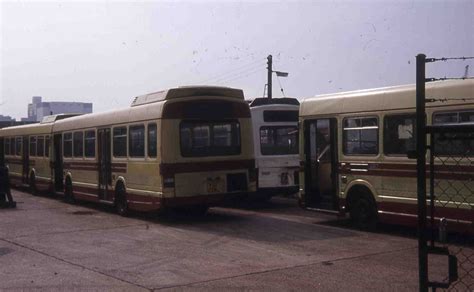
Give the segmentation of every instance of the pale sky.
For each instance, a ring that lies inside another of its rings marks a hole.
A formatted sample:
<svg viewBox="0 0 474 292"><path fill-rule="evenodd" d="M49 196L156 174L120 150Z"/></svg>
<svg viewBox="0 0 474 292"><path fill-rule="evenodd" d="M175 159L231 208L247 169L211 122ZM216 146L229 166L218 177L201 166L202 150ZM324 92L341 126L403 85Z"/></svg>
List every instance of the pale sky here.
<svg viewBox="0 0 474 292"><path fill-rule="evenodd" d="M289 77L280 79L286 96L301 98L341 91L415 83L415 56L421 52L433 57L474 56L474 1L373 1L200 1L164 2L160 1L128 2L108 1L68 2L7 1L0 4L0 69L0 114L9 115L18 119L27 115L27 105L36 94L42 96L44 101L74 101L93 102L95 112L116 108L127 107L135 96L172 87L197 84L230 86L243 89L247 98L262 96L266 77L266 56L271 53L274 57L274 69L289 72ZM428 64L427 77L459 77L463 75L465 66L470 65L470 76L474 76L474 61ZM273 97L282 97L277 77L273 77Z"/></svg>

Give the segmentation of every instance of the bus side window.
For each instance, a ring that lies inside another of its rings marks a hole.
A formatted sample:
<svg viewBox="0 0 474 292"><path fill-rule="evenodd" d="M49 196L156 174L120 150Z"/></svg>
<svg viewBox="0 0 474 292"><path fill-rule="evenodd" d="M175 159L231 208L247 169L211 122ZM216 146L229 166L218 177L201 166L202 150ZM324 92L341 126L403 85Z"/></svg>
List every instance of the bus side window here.
<svg viewBox="0 0 474 292"><path fill-rule="evenodd" d="M444 155L449 156L453 155L458 156L474 156L474 135L471 133L459 133L455 134L448 133L444 134L436 134L435 137L434 150L437 155ZM456 112L451 112L433 113L433 125L452 124L457 124L470 123L474 122L474 111L460 111Z"/></svg>
<svg viewBox="0 0 474 292"><path fill-rule="evenodd" d="M63 138L63 156L66 157L72 157L72 133L64 133Z"/></svg>
<svg viewBox="0 0 474 292"><path fill-rule="evenodd" d="M147 136L148 144L148 157L152 158L156 158L157 156L157 125L154 123L150 124L148 124L148 138Z"/></svg>
<svg viewBox="0 0 474 292"><path fill-rule="evenodd" d="M113 156L116 157L126 157L127 155L127 128L125 127L118 127L113 129Z"/></svg>
<svg viewBox="0 0 474 292"><path fill-rule="evenodd" d="M95 141L96 139L94 130L90 130L85 132L85 147L84 151L85 157L90 158L94 158L95 156Z"/></svg>
<svg viewBox="0 0 474 292"><path fill-rule="evenodd" d="M73 151L74 157L79 157L77 158L83 157L84 138L83 133L82 131L78 132L74 132L73 137Z"/></svg>
<svg viewBox="0 0 474 292"><path fill-rule="evenodd" d="M416 131L415 127L416 123L416 118L415 114L402 114L398 115L394 115L386 116L384 120L384 131L383 135L384 141L384 154L389 155L406 155L410 151L415 150L415 145Z"/></svg>
<svg viewBox="0 0 474 292"><path fill-rule="evenodd" d="M6 137L8 138L5 138L4 143L4 147L5 155L10 155L10 138Z"/></svg>
<svg viewBox="0 0 474 292"><path fill-rule="evenodd" d="M145 155L145 129L144 125L135 125L129 127L129 156L132 157L144 157Z"/></svg>
<svg viewBox="0 0 474 292"><path fill-rule="evenodd" d="M46 136L45 139L45 156L48 157L49 157L50 145L50 136Z"/></svg>
<svg viewBox="0 0 474 292"><path fill-rule="evenodd" d="M343 148L344 155L378 155L378 121L377 117L355 117L353 118L345 118L343 122L344 123Z"/></svg>
<svg viewBox="0 0 474 292"><path fill-rule="evenodd" d="M31 136L29 142L30 140L30 151L29 155L33 157L34 156L36 156L36 136Z"/></svg>
<svg viewBox="0 0 474 292"><path fill-rule="evenodd" d="M20 137L16 137L15 154L16 156L20 156L22 152L21 153L22 147L22 138Z"/></svg>
<svg viewBox="0 0 474 292"><path fill-rule="evenodd" d="M42 136L38 136L37 139L37 156L39 157L43 157L44 155L44 137Z"/></svg>
<svg viewBox="0 0 474 292"><path fill-rule="evenodd" d="M15 139L16 138L12 137L10 139L10 155L16 155Z"/></svg>

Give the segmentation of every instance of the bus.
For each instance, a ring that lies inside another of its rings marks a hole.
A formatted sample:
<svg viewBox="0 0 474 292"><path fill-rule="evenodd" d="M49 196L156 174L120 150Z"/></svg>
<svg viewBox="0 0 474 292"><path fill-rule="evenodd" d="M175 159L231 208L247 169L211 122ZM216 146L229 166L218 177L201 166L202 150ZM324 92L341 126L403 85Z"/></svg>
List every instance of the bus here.
<svg viewBox="0 0 474 292"><path fill-rule="evenodd" d="M78 115L79 114L60 114L46 117L39 123L16 126L0 129L0 156L3 163L9 167L11 185L16 186L25 186L29 187L32 194L36 194L39 191L46 191L50 189L51 178L50 159L50 140L52 131L53 123L58 120Z"/></svg>
<svg viewBox="0 0 474 292"><path fill-rule="evenodd" d="M49 154L42 157L49 165L49 175L38 172L35 178L38 185L40 174L49 180L49 189L64 196L65 200L71 202L78 200L92 201L115 206L118 213L125 216L130 210L143 211L157 211L169 208L184 208L202 213L210 206L231 198L243 196L250 192L255 192L256 184L255 162L253 152L252 127L249 105L244 101L243 90L224 87L195 86L174 88L136 97L129 108L100 113L87 114L54 121L42 130L47 125L39 124L24 127L20 135L17 129L1 129L0 136L7 141L43 136L48 137ZM15 152L14 159L8 154L5 162L12 171L13 181L20 174L37 172L36 168L26 162L30 160L21 147L21 141Z"/></svg>
<svg viewBox="0 0 474 292"><path fill-rule="evenodd" d="M300 154L301 161L299 202L304 208L334 211L342 215L348 214L356 226L365 229L374 229L377 222L411 225L417 223L417 188L416 159L409 159L406 153L416 149L415 134L416 116L415 102L416 90L415 85L390 87L324 95L305 99L300 106ZM425 97L437 100L426 104L426 113L427 125L441 125L447 123L474 123L474 80L458 80L427 83ZM444 216L452 226L459 224L471 224L474 213L473 177L474 170L469 161L460 161L464 166L457 169L450 167L457 179L464 179L467 186L460 191L467 201L435 202L439 211L437 215ZM474 149L472 138L465 144Z"/></svg>
<svg viewBox="0 0 474 292"><path fill-rule="evenodd" d="M299 187L298 181L299 177L298 119L299 102L296 98L256 98L249 101L252 119L253 129L253 137L255 145L255 158L257 170L257 198L266 200L277 194L289 195L298 193Z"/></svg>

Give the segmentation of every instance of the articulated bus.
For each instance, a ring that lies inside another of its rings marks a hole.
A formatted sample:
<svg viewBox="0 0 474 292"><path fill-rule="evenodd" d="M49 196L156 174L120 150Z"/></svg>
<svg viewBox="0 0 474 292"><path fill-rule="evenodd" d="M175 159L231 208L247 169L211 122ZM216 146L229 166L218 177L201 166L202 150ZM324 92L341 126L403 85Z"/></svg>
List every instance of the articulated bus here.
<svg viewBox="0 0 474 292"><path fill-rule="evenodd" d="M298 178L299 167L298 130L298 121L299 101L294 98L256 98L250 102L250 107L253 126L253 135L255 143L255 158L258 176L257 183L258 195L260 199L269 199L272 195L283 194L289 195L297 193L299 189Z"/></svg>
<svg viewBox="0 0 474 292"><path fill-rule="evenodd" d="M299 196L300 204L304 207L338 212L342 215L348 213L356 225L362 228L374 228L377 221L409 225L417 223L417 184L416 159L407 158L407 152L415 149L415 103L416 89L414 85L409 85L324 95L303 100L300 109L300 152L302 170L300 174L301 186ZM438 100L426 104L426 117L428 125L440 125L448 123L474 123L474 80L469 80L427 83L425 97ZM463 224L472 224L474 216L474 168L469 161L460 161L461 168L445 167L441 170L441 174L459 180L466 185L455 197L459 198L463 197L466 201L436 202L437 216L446 218L453 229ZM465 140L466 151L474 150L474 140Z"/></svg>
<svg viewBox="0 0 474 292"><path fill-rule="evenodd" d="M63 194L67 201L81 200L94 201L115 206L119 214L126 215L129 210L152 211L183 207L196 211L206 211L208 207L231 197L242 196L255 191L256 185L255 163L253 153L252 127L249 107L244 99L242 90L222 87L180 87L136 97L129 108L102 113L87 114L55 121L51 123L1 129L0 134L5 146L14 151L6 153L5 162L11 170L11 179L29 184L31 189L39 189L40 176L52 191ZM42 153L43 157L32 162L21 142L30 139L30 150L36 146L36 157ZM43 136L48 146L41 150L44 142L37 142ZM45 164L37 168L43 159ZM31 144L32 138L36 140L36 144ZM16 147L10 146L13 140Z"/></svg>

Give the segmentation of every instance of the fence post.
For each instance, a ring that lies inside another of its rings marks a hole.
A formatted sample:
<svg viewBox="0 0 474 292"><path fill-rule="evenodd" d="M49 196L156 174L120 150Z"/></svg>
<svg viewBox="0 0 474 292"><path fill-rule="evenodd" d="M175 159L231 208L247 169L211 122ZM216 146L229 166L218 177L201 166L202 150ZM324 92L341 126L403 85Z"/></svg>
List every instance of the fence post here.
<svg viewBox="0 0 474 292"><path fill-rule="evenodd" d="M426 132L425 109L425 71L426 55L422 54L418 54L416 58L416 134L417 144L416 148L417 152L417 192L418 214L418 249L419 271L419 291L428 291L428 265L426 231Z"/></svg>

